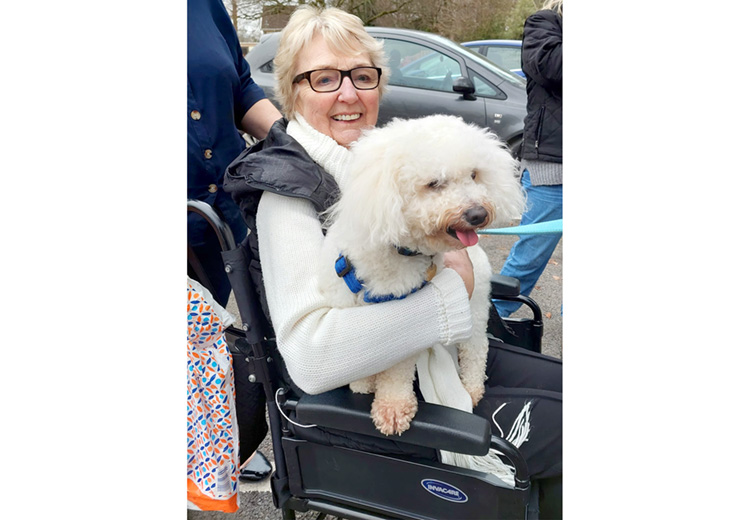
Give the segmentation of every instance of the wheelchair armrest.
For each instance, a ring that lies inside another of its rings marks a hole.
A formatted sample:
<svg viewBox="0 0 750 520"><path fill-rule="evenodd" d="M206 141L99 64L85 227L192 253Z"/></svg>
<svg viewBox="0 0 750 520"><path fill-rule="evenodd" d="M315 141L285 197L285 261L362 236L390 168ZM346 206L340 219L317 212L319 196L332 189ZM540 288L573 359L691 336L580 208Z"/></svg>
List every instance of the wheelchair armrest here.
<svg viewBox="0 0 750 520"><path fill-rule="evenodd" d="M482 417L458 410L420 401L418 410L409 428L399 436L386 436L376 429L370 416L370 412L373 396L353 393L346 386L322 394L301 396L295 407L297 419L305 423L357 433L440 450L444 450L472 455L485 455L490 448L491 434L489 422Z"/></svg>
<svg viewBox="0 0 750 520"><path fill-rule="evenodd" d="M491 297L494 299L500 299L503 297L517 297L520 293L520 281L515 278L498 274L494 274L491 278Z"/></svg>

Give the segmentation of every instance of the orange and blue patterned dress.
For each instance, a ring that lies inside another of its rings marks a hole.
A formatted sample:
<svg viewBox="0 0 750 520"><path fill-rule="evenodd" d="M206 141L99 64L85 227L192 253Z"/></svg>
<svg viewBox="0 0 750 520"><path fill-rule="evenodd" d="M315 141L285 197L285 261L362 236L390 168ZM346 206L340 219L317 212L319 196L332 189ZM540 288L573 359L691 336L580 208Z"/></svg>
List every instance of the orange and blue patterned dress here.
<svg viewBox="0 0 750 520"><path fill-rule="evenodd" d="M232 360L223 331L235 319L214 301L208 290L195 281L188 278L187 298L187 350L188 354L187 379L187 468L188 508L195 510L212 510L230 513L238 510L239 436L235 406L235 392Z"/></svg>

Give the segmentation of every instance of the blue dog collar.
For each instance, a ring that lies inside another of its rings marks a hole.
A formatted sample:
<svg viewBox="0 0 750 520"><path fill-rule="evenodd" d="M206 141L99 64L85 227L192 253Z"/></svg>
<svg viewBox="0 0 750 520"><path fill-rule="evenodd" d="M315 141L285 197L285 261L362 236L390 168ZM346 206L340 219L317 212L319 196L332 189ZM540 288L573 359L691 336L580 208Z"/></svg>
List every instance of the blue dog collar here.
<svg viewBox="0 0 750 520"><path fill-rule="evenodd" d="M356 275L356 269L344 255L340 254L335 263L335 269L338 276L343 279L352 293L356 294L360 292L364 287L362 283ZM399 296L394 296L393 294L385 295L373 295L367 290L364 295L364 301L367 303L379 303L389 301L402 299L420 289L429 282L425 279L422 284L406 294Z"/></svg>
<svg viewBox="0 0 750 520"><path fill-rule="evenodd" d="M414 251L408 248L394 245L394 246L399 254L405 256L414 256L421 255L422 253L418 251Z"/></svg>
<svg viewBox="0 0 750 520"><path fill-rule="evenodd" d="M363 285L357 277L355 268L342 253L335 262L335 269L338 276L343 279L352 293L356 294L363 289Z"/></svg>

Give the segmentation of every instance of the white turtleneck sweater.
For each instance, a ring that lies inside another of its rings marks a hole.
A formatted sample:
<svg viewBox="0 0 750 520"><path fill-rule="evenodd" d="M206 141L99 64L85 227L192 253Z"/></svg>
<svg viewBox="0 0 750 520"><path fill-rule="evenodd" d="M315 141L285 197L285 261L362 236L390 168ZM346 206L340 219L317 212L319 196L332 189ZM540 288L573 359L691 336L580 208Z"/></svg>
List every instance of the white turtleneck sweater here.
<svg viewBox="0 0 750 520"><path fill-rule="evenodd" d="M327 391L381 371L436 344L448 345L468 339L471 333L471 316L467 291L458 273L450 269L442 270L427 286L403 299L353 308L332 308L318 289L317 273L323 240L320 222L312 204L306 200L264 192L259 204L256 220L265 290L278 346L293 380L306 393L315 394ZM343 184L350 152L329 137L316 131L298 114L297 119L289 122L287 132L303 146L312 159L332 175L339 185Z"/></svg>

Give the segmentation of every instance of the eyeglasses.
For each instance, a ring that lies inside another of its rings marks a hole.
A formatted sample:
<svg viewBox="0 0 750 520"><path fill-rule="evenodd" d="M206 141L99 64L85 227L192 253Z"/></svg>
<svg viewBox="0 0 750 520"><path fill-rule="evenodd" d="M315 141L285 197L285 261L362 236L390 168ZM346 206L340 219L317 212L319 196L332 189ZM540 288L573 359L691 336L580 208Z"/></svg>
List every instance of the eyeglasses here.
<svg viewBox="0 0 750 520"><path fill-rule="evenodd" d="M349 77L356 89L361 90L371 90L378 87L383 69L376 67L359 67L347 71L332 69L322 69L307 71L296 76L293 81L293 85L307 78L312 91L322 93L337 91L341 86L344 77Z"/></svg>

